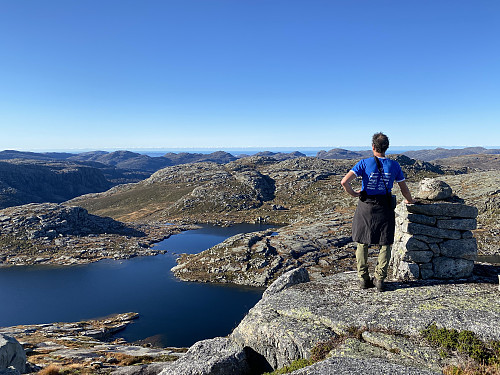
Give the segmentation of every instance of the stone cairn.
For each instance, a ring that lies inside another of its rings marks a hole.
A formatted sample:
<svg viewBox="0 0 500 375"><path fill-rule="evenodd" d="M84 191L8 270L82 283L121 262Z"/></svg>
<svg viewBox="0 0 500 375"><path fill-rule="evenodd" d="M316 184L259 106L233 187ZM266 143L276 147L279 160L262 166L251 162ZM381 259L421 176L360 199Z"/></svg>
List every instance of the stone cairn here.
<svg viewBox="0 0 500 375"><path fill-rule="evenodd" d="M466 278L472 275L475 260L477 256L477 243L471 231L477 228L477 220L478 208L460 203L460 199L453 195L450 186L443 181L427 178L420 182L420 188L416 196L419 200L419 204L409 205L401 202L396 209L396 225L395 240L392 253L393 273L394 279L399 280L430 279L455 279Z"/></svg>

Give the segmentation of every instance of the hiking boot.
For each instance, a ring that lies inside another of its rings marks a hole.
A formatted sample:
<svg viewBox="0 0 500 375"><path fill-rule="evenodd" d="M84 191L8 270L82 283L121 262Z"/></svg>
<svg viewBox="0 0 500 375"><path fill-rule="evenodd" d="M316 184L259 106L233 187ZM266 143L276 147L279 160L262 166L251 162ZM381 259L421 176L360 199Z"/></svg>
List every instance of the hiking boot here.
<svg viewBox="0 0 500 375"><path fill-rule="evenodd" d="M360 289L366 289L374 287L374 285L371 279L364 279L364 278L359 280L359 285Z"/></svg>
<svg viewBox="0 0 500 375"><path fill-rule="evenodd" d="M380 280L376 278L374 278L374 283L376 288L378 292L382 292L385 291L385 284L383 280Z"/></svg>

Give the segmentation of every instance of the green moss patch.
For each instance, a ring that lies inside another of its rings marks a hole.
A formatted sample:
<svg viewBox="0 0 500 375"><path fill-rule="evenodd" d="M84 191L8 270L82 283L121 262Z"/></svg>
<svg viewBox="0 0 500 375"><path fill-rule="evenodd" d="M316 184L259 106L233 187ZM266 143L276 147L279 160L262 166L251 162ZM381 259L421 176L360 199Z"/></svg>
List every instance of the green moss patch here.
<svg viewBox="0 0 500 375"><path fill-rule="evenodd" d="M500 364L500 341L495 341L485 342L481 340L471 331L458 331L454 329L438 328L435 323L430 326L421 332L424 338L433 345L440 348L443 355L450 355L454 352L467 356L479 364L487 364L489 365Z"/></svg>
<svg viewBox="0 0 500 375"><path fill-rule="evenodd" d="M314 361L306 359L299 359L294 361L289 365L282 368L269 373L265 373L262 375L276 375L287 374L299 369L306 367L314 363Z"/></svg>

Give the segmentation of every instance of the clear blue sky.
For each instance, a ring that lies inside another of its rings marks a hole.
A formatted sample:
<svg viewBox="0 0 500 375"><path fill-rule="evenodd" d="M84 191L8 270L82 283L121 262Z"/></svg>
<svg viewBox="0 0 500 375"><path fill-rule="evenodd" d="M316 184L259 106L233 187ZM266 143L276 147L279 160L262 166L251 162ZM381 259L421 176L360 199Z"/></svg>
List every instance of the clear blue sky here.
<svg viewBox="0 0 500 375"><path fill-rule="evenodd" d="M500 146L500 1L496 0L153 0L0 0L0 149L57 149L74 148L101 149L108 148L237 147L368 146L373 132L384 131L389 135L392 145Z"/></svg>

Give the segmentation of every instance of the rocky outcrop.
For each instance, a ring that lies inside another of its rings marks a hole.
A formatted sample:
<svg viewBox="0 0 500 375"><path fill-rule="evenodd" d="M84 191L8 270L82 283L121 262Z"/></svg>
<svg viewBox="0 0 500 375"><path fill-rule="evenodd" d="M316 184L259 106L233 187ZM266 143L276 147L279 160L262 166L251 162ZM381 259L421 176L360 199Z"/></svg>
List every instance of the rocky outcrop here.
<svg viewBox="0 0 500 375"><path fill-rule="evenodd" d="M443 328L470 331L483 340L500 340L500 328L496 323L500 318L497 286L488 278L475 277L459 284L420 280L407 283L389 282L385 293L378 293L373 289L359 290L356 272L338 274L310 281L306 269L300 268L286 272L267 289L262 298L249 312L229 337L201 341L190 348L188 354L173 364L166 365L162 374L187 374L191 375L226 374L257 374L285 366L298 359L310 358L315 348L327 348L327 358L291 374L347 374L363 372L369 374L389 373L394 374L439 374L446 365L458 363L458 357L446 357L436 348L427 343L421 333L433 323Z"/></svg>
<svg viewBox="0 0 500 375"><path fill-rule="evenodd" d="M395 160L399 163L405 174L406 178L420 178L424 176L426 177L430 175L443 175L444 172L440 166L416 159L414 159L402 154L394 154L387 156L391 159Z"/></svg>
<svg viewBox="0 0 500 375"><path fill-rule="evenodd" d="M310 280L308 271L302 267L300 268L296 268L287 272L280 277L267 288L263 294L263 298L266 298L270 296L278 293L294 285L309 282Z"/></svg>
<svg viewBox="0 0 500 375"><path fill-rule="evenodd" d="M164 369L159 375L245 375L250 374L251 370L246 352L242 346L231 340L219 337L217 338L200 341L194 344L183 357Z"/></svg>
<svg viewBox="0 0 500 375"><path fill-rule="evenodd" d="M211 153L207 154L197 153L168 153L162 156L166 159L173 165L184 164L198 162L212 162L220 164L228 163L237 159L236 157L229 153L222 151L218 151Z"/></svg>
<svg viewBox="0 0 500 375"><path fill-rule="evenodd" d="M235 329L230 338L240 344L251 348L263 356L273 368L281 367L298 358L309 358L312 348L318 343L333 338L345 338L329 355L333 358L316 366L323 369L340 366L348 368L374 362L374 366L393 366L403 373L402 367L408 368L409 373L417 373L415 367L427 371L439 371L449 360L441 358L437 350L427 345L420 335L421 331L433 323L449 329L468 330L485 340L500 340L500 329L496 323L500 317L497 288L495 284L470 282L460 284L434 283L422 281L410 283L388 283L386 293L377 293L372 290L360 290L357 286L355 273L343 273L309 282L293 285L276 293L268 294L255 306Z"/></svg>
<svg viewBox="0 0 500 375"><path fill-rule="evenodd" d="M86 209L76 206L68 206L54 203L32 204L5 209L0 211L1 222L0 233L5 234L17 233L18 235L24 232L28 239L36 239L45 237L50 238L63 237L69 235L84 235L110 233L133 236L143 236L144 234L131 227L107 217L102 217L90 214Z"/></svg>
<svg viewBox="0 0 500 375"><path fill-rule="evenodd" d="M162 252L148 248L154 243L160 241L175 233L188 229L193 229L195 226L173 226L155 225L141 226L121 223L108 217L102 217L90 214L83 208L52 203L38 204L33 203L26 205L7 208L0 211L0 264L10 265L50 263L61 264L76 264L87 263L105 258L124 259L140 255L154 255Z"/></svg>
<svg viewBox="0 0 500 375"><path fill-rule="evenodd" d="M0 334L0 372L9 368L13 368L21 373L25 373L26 363L26 355L23 348L18 341L14 338L1 333Z"/></svg>
<svg viewBox="0 0 500 375"><path fill-rule="evenodd" d="M327 189L332 189L327 178L345 172L346 168L341 162L321 160L313 158L297 158L280 162L268 157L251 157L242 159L223 165L212 163L197 163L170 167L160 170L143 182L119 187L98 195L83 196L70 202L91 209L99 207L94 213L112 216L121 220L132 218L150 221L172 220L178 218L207 222L276 222L281 223L297 217L304 206L318 205L324 207L327 201L332 204L331 194L319 194L311 200L313 185L328 185ZM116 204L118 200L122 215L116 216Z"/></svg>
<svg viewBox="0 0 500 375"><path fill-rule="evenodd" d="M300 266L307 267L312 275L317 276L341 270L354 269L354 246L351 242L350 229L346 224L347 219L339 215L323 222L301 222L274 230L270 230L236 235L213 247L198 254L183 254L177 259L178 265L172 269L175 276L183 280L195 281L228 282L242 285L263 286L271 284L277 277L290 270Z"/></svg>

